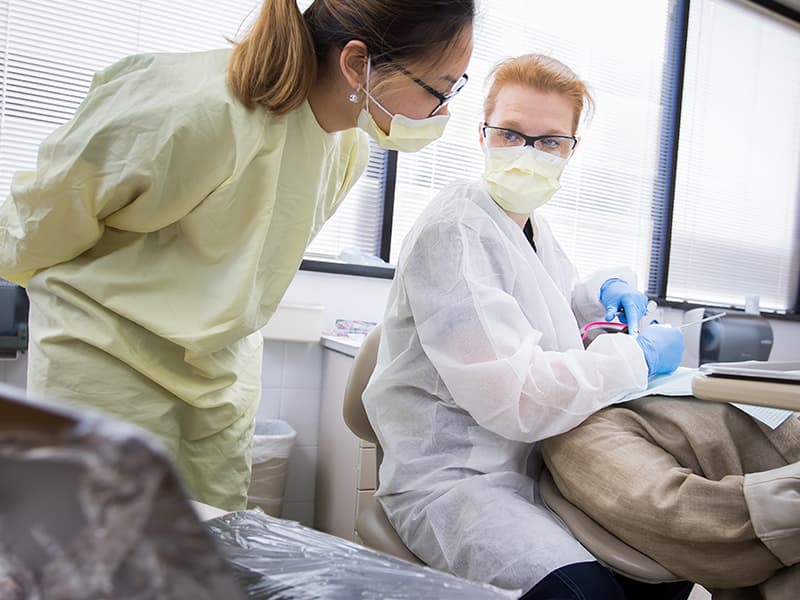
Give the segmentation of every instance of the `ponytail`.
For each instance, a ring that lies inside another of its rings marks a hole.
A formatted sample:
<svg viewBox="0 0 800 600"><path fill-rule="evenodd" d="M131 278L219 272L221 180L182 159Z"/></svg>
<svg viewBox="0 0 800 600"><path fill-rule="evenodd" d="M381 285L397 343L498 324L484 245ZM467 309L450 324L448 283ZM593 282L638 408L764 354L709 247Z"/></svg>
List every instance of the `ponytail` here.
<svg viewBox="0 0 800 600"><path fill-rule="evenodd" d="M316 78L318 68L313 39L295 0L264 0L258 20L244 39L235 45L228 67L229 86L238 99L249 109L260 104L276 114L284 114L298 107L306 98Z"/></svg>

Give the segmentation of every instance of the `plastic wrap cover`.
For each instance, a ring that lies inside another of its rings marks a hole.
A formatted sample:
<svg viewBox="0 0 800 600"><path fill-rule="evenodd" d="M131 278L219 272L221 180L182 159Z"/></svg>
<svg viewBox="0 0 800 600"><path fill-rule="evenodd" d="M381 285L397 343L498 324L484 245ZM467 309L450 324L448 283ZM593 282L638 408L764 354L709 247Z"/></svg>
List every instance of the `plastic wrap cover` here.
<svg viewBox="0 0 800 600"><path fill-rule="evenodd" d="M286 600L324 599L337 600L375 599L388 600L505 600L519 598L519 593L471 582L428 568L418 566L290 521L275 518L254 509L225 515L206 522L212 535L242 581L250 599Z"/></svg>
<svg viewBox="0 0 800 600"><path fill-rule="evenodd" d="M0 409L0 467L0 600L164 599L244 599L241 587L194 511L160 446L139 430L117 422L93 418L64 419L59 428L9 427L7 404Z"/></svg>

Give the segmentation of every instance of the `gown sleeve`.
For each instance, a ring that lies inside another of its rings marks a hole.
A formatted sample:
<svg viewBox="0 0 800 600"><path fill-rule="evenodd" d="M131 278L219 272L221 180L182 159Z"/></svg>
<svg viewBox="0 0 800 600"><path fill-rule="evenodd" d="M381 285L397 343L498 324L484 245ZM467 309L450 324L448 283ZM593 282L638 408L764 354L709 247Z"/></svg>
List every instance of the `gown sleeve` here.
<svg viewBox="0 0 800 600"><path fill-rule="evenodd" d="M647 387L647 370L641 351L629 336L600 336L588 350L545 351L540 344L542 333L526 317L513 293L516 276L508 250L499 236L488 240L463 223L431 223L421 231L409 252L401 271L402 281L422 347L456 404L470 413L480 425L508 439L533 442L567 431L601 408L615 402L624 392ZM575 321L566 304L562 313L552 312L537 316L543 320L565 318Z"/></svg>
<svg viewBox="0 0 800 600"><path fill-rule="evenodd" d="M23 285L36 271L74 258L94 246L107 226L143 232L158 230L184 217L232 172L233 163L229 130L215 108L198 101L179 104L174 88L164 81L148 81L149 89L141 89L127 77L107 79L107 72L96 75L89 93L72 119L52 133L39 147L36 171L17 173L13 178L10 194L0 202L0 276Z"/></svg>

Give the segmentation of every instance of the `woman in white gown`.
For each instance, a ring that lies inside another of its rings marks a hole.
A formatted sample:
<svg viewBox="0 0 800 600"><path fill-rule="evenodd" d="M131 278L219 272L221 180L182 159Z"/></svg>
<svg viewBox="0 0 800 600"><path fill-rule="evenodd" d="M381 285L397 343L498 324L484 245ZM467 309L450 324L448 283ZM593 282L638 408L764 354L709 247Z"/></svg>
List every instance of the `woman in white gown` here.
<svg viewBox="0 0 800 600"><path fill-rule="evenodd" d="M540 56L525 56L502 63L495 69L481 130L487 168L481 181L451 185L441 192L419 218L403 248L385 316L376 368L363 400L384 452L378 496L389 518L408 547L426 563L464 577L526 592L525 598L566 597L625 598L624 582L600 565L542 505L537 496L534 478L542 466L537 441L568 431L596 411L619 400L625 392L645 389L649 374L670 372L678 366L683 340L677 329L649 328L638 337L619 335L600 336L585 351L577 325L623 310L632 324L637 324L647 298L632 287L632 273L608 271L576 284L575 270L536 207L547 201L558 187L558 179L577 142L575 134L584 106L591 101L584 84L560 62ZM652 587L646 597L681 598L689 594L687 584Z"/></svg>

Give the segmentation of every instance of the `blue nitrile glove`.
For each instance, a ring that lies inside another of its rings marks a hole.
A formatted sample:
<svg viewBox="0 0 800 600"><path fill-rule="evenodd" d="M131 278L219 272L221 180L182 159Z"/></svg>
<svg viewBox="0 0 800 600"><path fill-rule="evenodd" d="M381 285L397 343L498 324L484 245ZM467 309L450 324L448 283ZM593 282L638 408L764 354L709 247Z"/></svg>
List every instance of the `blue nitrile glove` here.
<svg viewBox="0 0 800 600"><path fill-rule="evenodd" d="M679 328L674 328L668 325L654 324L642 330L636 339L644 354L648 369L648 376L671 373L679 366L684 348L684 340L682 332Z"/></svg>
<svg viewBox="0 0 800 600"><path fill-rule="evenodd" d="M628 324L630 333L638 334L638 323L646 315L648 298L623 280L618 278L612 278L605 281L600 288L600 301L606 309L605 321L612 321L621 308L623 312L619 317L620 322Z"/></svg>

